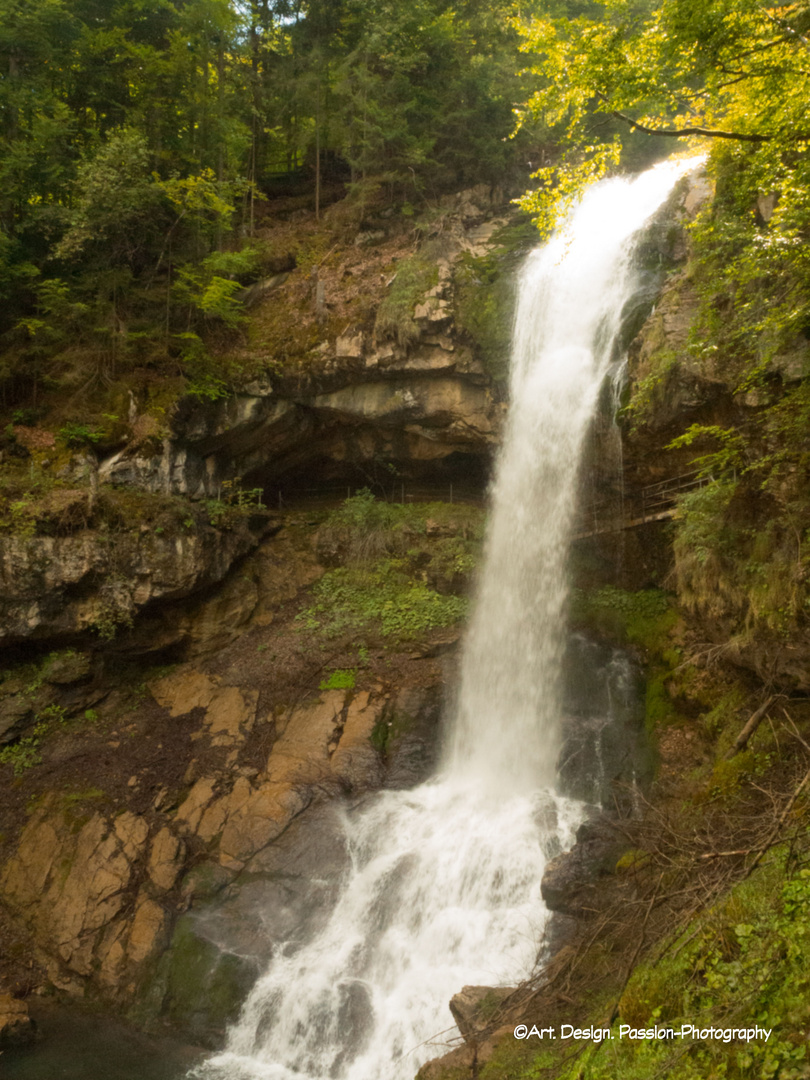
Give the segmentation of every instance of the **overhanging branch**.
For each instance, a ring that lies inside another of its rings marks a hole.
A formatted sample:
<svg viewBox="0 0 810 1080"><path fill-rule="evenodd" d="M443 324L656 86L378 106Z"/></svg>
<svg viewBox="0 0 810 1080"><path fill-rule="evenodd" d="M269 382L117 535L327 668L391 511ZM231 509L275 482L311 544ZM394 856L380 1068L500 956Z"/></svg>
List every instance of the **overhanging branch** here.
<svg viewBox="0 0 810 1080"><path fill-rule="evenodd" d="M699 136L757 143L762 143L774 140L772 135L752 134L698 127L691 127L679 129L666 129L652 128L637 121L617 110L612 110L612 115L628 124L634 129L646 134L669 137L680 138L690 136ZM797 140L803 136L796 136Z"/></svg>

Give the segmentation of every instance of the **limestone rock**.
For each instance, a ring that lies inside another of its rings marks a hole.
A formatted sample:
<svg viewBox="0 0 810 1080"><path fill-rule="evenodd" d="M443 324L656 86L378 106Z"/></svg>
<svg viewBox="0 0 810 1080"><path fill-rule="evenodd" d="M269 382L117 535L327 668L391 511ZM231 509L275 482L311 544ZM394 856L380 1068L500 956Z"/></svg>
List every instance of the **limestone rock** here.
<svg viewBox="0 0 810 1080"><path fill-rule="evenodd" d="M367 692L359 694L347 705L344 691L327 691L316 704L296 708L281 722L282 732L273 747L258 788L252 789L245 777L236 782L231 794L210 805L198 828L198 835L209 841L221 829L220 861L227 869L238 870L284 831L293 819L318 796L335 794L345 787L360 790L378 785L382 778L382 764L369 739L384 704L382 700L372 703Z"/></svg>
<svg viewBox="0 0 810 1080"><path fill-rule="evenodd" d="M28 1044L33 1041L36 1036L36 1025L29 1015L27 1005L22 1001L14 998L10 995L2 994L0 998L0 1049Z"/></svg>
<svg viewBox="0 0 810 1080"><path fill-rule="evenodd" d="M182 867L185 855L185 844L173 834L167 826L157 833L152 842L147 869L151 880L157 888L163 891L168 891L173 888Z"/></svg>
<svg viewBox="0 0 810 1080"><path fill-rule="evenodd" d="M710 354L696 359L687 347L690 330L698 309L699 299L686 274L681 273L674 276L665 288L654 311L644 324L630 351L630 371L635 386L649 384L643 417L646 425L653 431L662 430L727 392L718 357Z"/></svg>
<svg viewBox="0 0 810 1080"><path fill-rule="evenodd" d="M184 667L157 681L149 688L158 703L169 710L173 717L186 714L196 708L206 709L202 731L198 734L208 736L213 746L231 747L239 743L251 729L254 721L258 699L258 691L243 691L236 687L223 685L218 677L208 675L194 667Z"/></svg>
<svg viewBox="0 0 810 1080"><path fill-rule="evenodd" d="M217 686L213 679L204 673L194 668L183 668L151 684L149 688L158 704L168 709L172 717L184 715L196 708L207 708L211 701Z"/></svg>
<svg viewBox="0 0 810 1080"><path fill-rule="evenodd" d="M450 1010L462 1036L466 1041L475 1043L479 1034L494 1025L503 1026L503 1005L515 992L515 987L465 986L460 992L454 995L449 1004Z"/></svg>
<svg viewBox="0 0 810 1080"><path fill-rule="evenodd" d="M343 690L326 691L315 705L296 708L286 719L282 732L273 747L267 763L265 776L269 783L296 783L313 784L330 776L329 748L338 727L342 727L345 696Z"/></svg>
<svg viewBox="0 0 810 1080"><path fill-rule="evenodd" d="M361 333L355 335L347 334L337 338L336 343L335 350L337 358L354 358L358 359L362 358L364 351L364 335Z"/></svg>
<svg viewBox="0 0 810 1080"><path fill-rule="evenodd" d="M155 912L148 908L140 917L135 954L124 957L123 935L128 923L128 890L137 879L138 870L145 862L148 827L144 818L128 811L111 820L97 811L79 828L57 798L46 798L21 834L17 849L7 863L0 878L0 898L31 927L39 953L54 984L76 993L82 992L82 980L92 977L100 968L108 985L113 985L125 962L137 965L145 947L146 927L155 924Z"/></svg>
<svg viewBox="0 0 810 1080"><path fill-rule="evenodd" d="M127 955L132 962L139 964L153 956L166 942L168 923L168 914L156 901L145 896L141 896L137 903L127 942Z"/></svg>
<svg viewBox="0 0 810 1080"><path fill-rule="evenodd" d="M239 870L254 855L282 833L291 820L308 805L312 797L311 791L305 786L298 787L290 783L275 782L265 784L256 791L242 808L227 822L220 841L220 861L226 868Z"/></svg>
<svg viewBox="0 0 810 1080"><path fill-rule="evenodd" d="M258 690L244 692L235 687L223 687L216 690L206 711L205 728L211 738L212 746L235 745L251 730L255 717L258 698Z"/></svg>
<svg viewBox="0 0 810 1080"><path fill-rule="evenodd" d="M194 784L186 799L179 808L176 814L174 823L176 828L182 832L193 834L197 831L205 809L213 797L215 786L215 780L210 777L202 777Z"/></svg>
<svg viewBox="0 0 810 1080"><path fill-rule="evenodd" d="M23 694L15 694L0 699L0 745L9 742L18 736L22 729L24 722L32 712L31 702L29 698Z"/></svg>
<svg viewBox="0 0 810 1080"><path fill-rule="evenodd" d="M220 531L202 526L199 532L171 537L131 531L118 535L111 545L106 535L87 530L67 536L3 536L0 540L0 644L10 644L28 639L57 638L88 631L111 619L119 625L128 621L145 605L187 597L197 590L222 580L235 560L249 553L269 526L268 516L258 515L232 529ZM69 681L81 676L74 670Z"/></svg>
<svg viewBox="0 0 810 1080"><path fill-rule="evenodd" d="M368 692L362 692L355 695L348 707L344 727L338 745L331 758L331 770L353 790L357 791L373 789L381 785L383 778L383 767L379 755L370 741L373 730L380 716L380 705L370 704Z"/></svg>
<svg viewBox="0 0 810 1080"><path fill-rule="evenodd" d="M251 798L253 790L247 778L241 776L235 783L230 793L216 800L207 807L201 819L197 832L199 838L208 843L221 833L226 821L243 809Z"/></svg>

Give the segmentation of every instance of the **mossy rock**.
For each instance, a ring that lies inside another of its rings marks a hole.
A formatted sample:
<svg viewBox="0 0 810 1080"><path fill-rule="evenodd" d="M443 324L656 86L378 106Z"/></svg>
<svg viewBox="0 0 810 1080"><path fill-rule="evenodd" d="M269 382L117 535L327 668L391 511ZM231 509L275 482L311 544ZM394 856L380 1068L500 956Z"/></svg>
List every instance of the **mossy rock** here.
<svg viewBox="0 0 810 1080"><path fill-rule="evenodd" d="M187 913L178 920L169 950L162 959L155 981L155 987L161 995L160 1015L203 1044L213 1046L220 1045L227 1025L234 1022L258 974L255 964L231 953L222 951L199 932L200 922L195 914Z"/></svg>

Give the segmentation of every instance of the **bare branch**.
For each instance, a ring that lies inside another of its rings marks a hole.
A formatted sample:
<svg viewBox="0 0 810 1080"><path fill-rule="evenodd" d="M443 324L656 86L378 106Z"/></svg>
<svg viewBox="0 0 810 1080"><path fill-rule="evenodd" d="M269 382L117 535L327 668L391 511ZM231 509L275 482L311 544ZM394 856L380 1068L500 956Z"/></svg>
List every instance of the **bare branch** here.
<svg viewBox="0 0 810 1080"><path fill-rule="evenodd" d="M772 141L775 136L762 134L737 132L706 128L697 126L678 129L652 128L637 121L617 110L612 110L612 115L628 124L634 129L646 134L668 137L681 138L691 136L698 136L756 143L762 143ZM806 137L801 135L794 136L797 141Z"/></svg>
<svg viewBox="0 0 810 1080"><path fill-rule="evenodd" d="M768 710L773 703L780 695L772 695L752 714L735 741L733 745L725 755L725 760L730 760L738 753L744 749L750 738L766 715Z"/></svg>

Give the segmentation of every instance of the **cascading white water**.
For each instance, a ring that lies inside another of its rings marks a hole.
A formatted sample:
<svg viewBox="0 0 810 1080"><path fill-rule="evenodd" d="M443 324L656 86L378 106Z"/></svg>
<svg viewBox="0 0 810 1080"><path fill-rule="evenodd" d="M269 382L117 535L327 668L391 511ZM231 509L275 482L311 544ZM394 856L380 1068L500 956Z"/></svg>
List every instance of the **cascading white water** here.
<svg viewBox="0 0 810 1080"><path fill-rule="evenodd" d="M465 644L458 714L440 775L412 791L382 792L344 820L351 864L341 896L325 928L308 944L279 948L267 974L254 987L224 1050L193 1073L204 1080L408 1080L438 1049L425 1044L452 1024L446 1002L465 984L511 985L530 971L536 961L546 916L539 889L548 851L571 844L581 807L551 792L556 754L560 667L564 641L565 565L581 445L612 355L621 311L632 289L628 240L660 204L688 162L656 167L635 180L610 180L590 189L559 235L527 259L520 281L513 350L510 415L493 491L493 509L475 611Z"/></svg>

